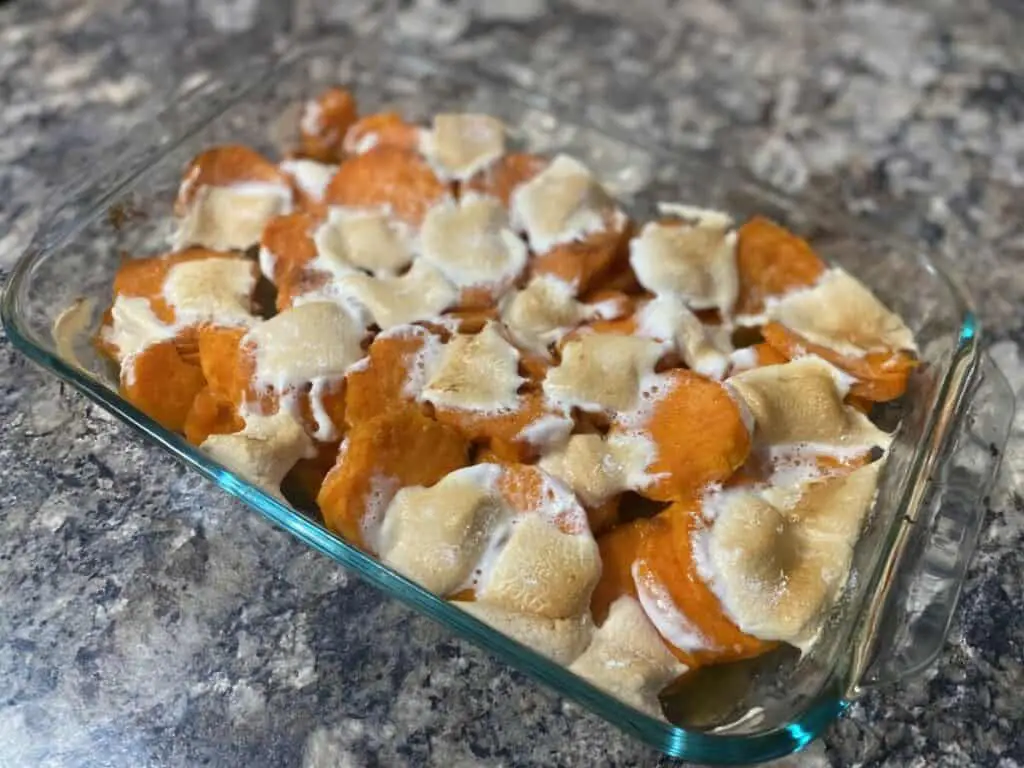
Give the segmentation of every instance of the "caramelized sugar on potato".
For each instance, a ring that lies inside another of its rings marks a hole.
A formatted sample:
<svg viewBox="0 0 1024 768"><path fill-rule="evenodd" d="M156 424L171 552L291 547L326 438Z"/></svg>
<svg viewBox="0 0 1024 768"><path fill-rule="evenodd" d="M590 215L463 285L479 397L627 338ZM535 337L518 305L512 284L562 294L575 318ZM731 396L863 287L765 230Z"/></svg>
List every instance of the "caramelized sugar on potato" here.
<svg viewBox="0 0 1024 768"><path fill-rule="evenodd" d="M860 357L847 356L824 346L812 343L779 323L770 322L761 329L767 343L788 359L792 359L810 354L821 358L856 378L850 389L850 395L871 402L886 402L899 398L906 390L909 377L919 363L911 353L900 351L871 351Z"/></svg>
<svg viewBox="0 0 1024 768"><path fill-rule="evenodd" d="M744 462L750 451L750 437L739 408L723 385L688 370L678 369L663 373L659 392L640 428L655 443L657 455L647 471L659 477L639 493L649 498L660 501L676 501L693 497L710 484L726 481ZM621 419L615 428L623 429Z"/></svg>
<svg viewBox="0 0 1024 768"><path fill-rule="evenodd" d="M348 433L335 465L326 476L317 500L327 526L357 546L367 548L363 527L379 520L395 492L400 488L415 485L431 486L447 474L468 464L469 442L455 430L423 415L417 408L410 407L392 409L369 420L355 424Z"/></svg>
<svg viewBox="0 0 1024 768"><path fill-rule="evenodd" d="M168 430L181 432L194 400L206 383L200 366L184 362L173 341L166 341L151 345L133 357L128 367L121 373L121 393L130 402Z"/></svg>
<svg viewBox="0 0 1024 768"><path fill-rule="evenodd" d="M797 288L813 285L825 271L825 265L816 255L808 243L794 234L765 218L757 216L740 227L736 254L739 279L739 292L735 312L740 315L757 315L764 311L765 299L783 294Z"/></svg>
<svg viewBox="0 0 1024 768"><path fill-rule="evenodd" d="M306 104L300 124L300 143L299 152L302 156L324 163L336 163L340 161L343 153L342 146L346 135L358 118L356 100L350 92L342 88L334 87L326 90L315 99Z"/></svg>
<svg viewBox="0 0 1024 768"><path fill-rule="evenodd" d="M384 145L344 160L325 192L326 204L360 208L374 208L389 206L395 216L411 226L420 226L428 209L449 195L447 186L438 179L426 161L413 151Z"/></svg>
<svg viewBox="0 0 1024 768"><path fill-rule="evenodd" d="M344 151L349 154L358 154L366 152L373 148L383 146L412 151L417 149L419 138L419 129L414 125L406 122L397 112L389 111L367 115L355 121L349 128L344 139Z"/></svg>

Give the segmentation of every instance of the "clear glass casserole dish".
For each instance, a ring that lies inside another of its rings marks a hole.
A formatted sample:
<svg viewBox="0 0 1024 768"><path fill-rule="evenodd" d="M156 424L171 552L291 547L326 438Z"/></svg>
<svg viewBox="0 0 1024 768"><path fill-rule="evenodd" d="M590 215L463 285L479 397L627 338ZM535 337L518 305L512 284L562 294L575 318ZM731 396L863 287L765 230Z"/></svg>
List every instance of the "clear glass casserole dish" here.
<svg viewBox="0 0 1024 768"><path fill-rule="evenodd" d="M642 136L621 136L572 121L573 107L543 94L524 92L484 68L450 67L423 55L404 55L380 45L332 46L306 48L274 63L248 63L237 76L212 79L174 101L156 120L139 127L126 141L95 161L94 175L70 187L16 267L3 297L2 318L7 334L21 351L278 525L398 599L432 617L666 754L704 763L752 763L793 752L819 735L850 701L868 687L890 683L927 666L940 651L984 516L984 500L996 471L1014 407L1010 389L981 351L976 317L954 285L928 257L853 220L800 203L699 158L645 146ZM727 210L741 218L765 213L809 240L821 257L850 271L904 318L920 343L922 362L901 405L885 415L900 429L881 479L877 504L858 544L849 581L820 641L806 655L774 654L750 664L730 665L697 675L665 705L674 726L642 714L390 570L305 515L243 480L137 410L118 394L116 373L91 345L123 253L148 254L164 251L171 228L170 216L182 169L193 155L216 143L238 142L273 154L289 144L304 99L335 83L349 87L367 109L393 108L420 122L441 111L479 111L502 118L524 149L548 154L564 150L584 161L633 213L650 215L656 200L678 200Z"/></svg>

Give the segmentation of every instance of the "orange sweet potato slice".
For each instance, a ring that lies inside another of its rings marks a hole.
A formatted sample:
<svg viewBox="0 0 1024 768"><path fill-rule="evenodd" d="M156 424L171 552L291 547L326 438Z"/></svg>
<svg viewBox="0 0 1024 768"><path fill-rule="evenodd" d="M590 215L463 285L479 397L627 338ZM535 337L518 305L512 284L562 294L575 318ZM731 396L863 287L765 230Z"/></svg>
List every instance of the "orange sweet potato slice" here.
<svg viewBox="0 0 1024 768"><path fill-rule="evenodd" d="M202 152L193 158L186 169L175 205L175 212L181 216L200 189L206 186L229 186L237 183L251 181L278 183L285 187L289 186L287 178L276 165L254 150L246 146L233 144L213 147Z"/></svg>
<svg viewBox="0 0 1024 768"><path fill-rule="evenodd" d="M491 414L462 409L436 407L435 419L456 429L473 443L489 445L494 453L507 461L525 462L534 460L538 457L539 449L523 436L523 430L538 419L555 413L545 404L543 392L527 391L520 395L520 406L518 410L500 414Z"/></svg>
<svg viewBox="0 0 1024 768"><path fill-rule="evenodd" d="M549 513L558 492L552 486L553 479L537 466L513 463L503 465L503 471L498 482L499 492L512 509L519 513ZM559 510L551 521L563 532L570 535L583 533L585 524L581 515L574 514L580 507ZM571 493L566 489L559 489L565 493Z"/></svg>
<svg viewBox="0 0 1024 768"><path fill-rule="evenodd" d="M313 506L327 474L336 462L339 449L339 442L325 442L316 444L317 453L313 458L301 458L287 474L282 484L282 489L287 498L304 508Z"/></svg>
<svg viewBox="0 0 1024 768"><path fill-rule="evenodd" d="M766 342L789 360L809 354L818 356L849 374L857 380L850 388L851 395L873 402L886 402L899 398L906 390L909 376L919 363L911 353L900 351L874 351L866 353L862 358L843 355L827 347L810 342L802 336L775 322L770 322L761 329Z"/></svg>
<svg viewBox="0 0 1024 768"><path fill-rule="evenodd" d="M303 156L324 163L336 163L342 158L342 145L347 133L358 118L356 100L350 92L338 87L332 87L322 93L306 107L304 118L300 123L300 142L299 153Z"/></svg>
<svg viewBox="0 0 1024 768"><path fill-rule="evenodd" d="M395 215L410 225L420 226L427 210L448 195L448 187L437 178L428 164L415 152L385 145L376 147L365 153L351 157L344 161L325 192L326 204L363 208L390 206Z"/></svg>
<svg viewBox="0 0 1024 768"><path fill-rule="evenodd" d="M813 285L825 270L825 265L816 255L807 242L780 226L763 217L754 217L739 228L738 234L737 265L739 280L739 292L735 312L740 315L756 315L763 311L766 298L783 294L793 289Z"/></svg>
<svg viewBox="0 0 1024 768"><path fill-rule="evenodd" d="M650 408L650 414L641 428L655 443L657 456L647 470L659 478L640 492L644 497L660 501L677 501L693 497L709 484L726 481L744 462L750 451L750 437L738 406L721 384L688 370L676 369L661 374L661 393Z"/></svg>
<svg viewBox="0 0 1024 768"><path fill-rule="evenodd" d="M611 604L621 596L631 596L635 598L637 594L632 572L632 567L645 540L654 530L650 519L638 519L631 522L621 525L602 535L597 539L602 565L601 577L592 595L591 609L595 623L600 626L606 618Z"/></svg>
<svg viewBox="0 0 1024 768"><path fill-rule="evenodd" d="M313 234L320 222L320 218L308 212L298 212L274 217L266 224L260 242L260 248L273 255L273 273L272 282L278 284L291 282L296 274L302 271L317 255L317 249L313 239Z"/></svg>
<svg viewBox="0 0 1024 768"><path fill-rule="evenodd" d="M512 194L516 187L529 181L545 169L549 163L546 158L526 153L512 153L504 156L466 181L461 188L462 192L473 192L498 198L505 206L509 206Z"/></svg>
<svg viewBox="0 0 1024 768"><path fill-rule="evenodd" d="M205 382L201 367L184 361L172 341L166 341L149 346L134 357L130 368L122 372L121 383L121 393L127 400L167 429L177 432L182 430L194 399L204 386Z"/></svg>
<svg viewBox="0 0 1024 768"><path fill-rule="evenodd" d="M345 135L344 142L345 152L350 154L359 153L364 143L374 147L385 146L412 151L418 147L419 131L416 126L406 122L398 112L388 111L364 116L353 123Z"/></svg>
<svg viewBox="0 0 1024 768"><path fill-rule="evenodd" d="M726 616L717 597L698 574L693 549L692 534L698 524L692 504L682 503L674 505L651 521L653 531L643 542L638 556L637 575L642 579L649 574L666 589L673 603L700 631L710 648L689 653L673 648L674 653L692 667L738 660L760 655L775 646L745 633Z"/></svg>
<svg viewBox="0 0 1024 768"><path fill-rule="evenodd" d="M245 427L244 421L239 415L233 403L213 393L209 387L205 387L195 396L184 422L183 429L186 439L194 445L201 445L211 434L228 434L240 431Z"/></svg>
<svg viewBox="0 0 1024 768"><path fill-rule="evenodd" d="M243 402L253 370L251 361L247 360L241 349L241 342L246 330L239 328L229 328L213 326L203 326L198 333L199 361L211 395L216 398L230 403L237 409Z"/></svg>
<svg viewBox="0 0 1024 768"><path fill-rule="evenodd" d="M210 258L236 258L243 260L240 256L199 247L195 247L159 256L134 259L125 259L120 265L113 281L113 296L148 298L153 313L163 322L172 323L175 319L173 310L163 298L162 291L169 272L174 266L185 262Z"/></svg>
<svg viewBox="0 0 1024 768"><path fill-rule="evenodd" d="M347 374L346 423L351 427L369 420L380 414L409 403L411 398L404 390L409 380L416 355L421 351L431 336L431 331L411 325L405 332L380 334L369 347L365 363Z"/></svg>
<svg viewBox="0 0 1024 768"><path fill-rule="evenodd" d="M325 478L317 500L327 526L356 545L365 548L362 527L368 515L381 514L395 492L404 486L433 485L447 474L468 464L469 442L455 430L426 417L414 407L392 409L369 420L358 423L349 431L335 464Z"/></svg>
<svg viewBox="0 0 1024 768"><path fill-rule="evenodd" d="M630 233L629 226L616 226L609 222L609 230L595 233L582 240L557 245L549 251L535 256L530 263L530 275L550 274L574 286L579 295L599 287L604 287L602 281L617 271L617 267L623 260Z"/></svg>

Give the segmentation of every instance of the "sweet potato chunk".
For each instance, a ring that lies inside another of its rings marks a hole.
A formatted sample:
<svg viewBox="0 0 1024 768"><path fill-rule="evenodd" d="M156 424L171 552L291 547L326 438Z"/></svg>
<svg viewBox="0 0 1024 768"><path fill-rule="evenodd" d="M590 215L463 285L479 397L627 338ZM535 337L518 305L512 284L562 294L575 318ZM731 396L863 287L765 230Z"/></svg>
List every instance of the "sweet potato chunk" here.
<svg viewBox="0 0 1024 768"><path fill-rule="evenodd" d="M597 539L602 563L602 574L591 600L591 609L595 623L600 626L607 616L610 606L615 600L624 595L636 597L637 593L632 574L632 567L645 540L654 531L650 519L638 519L628 523L621 525L602 535Z"/></svg>
<svg viewBox="0 0 1024 768"><path fill-rule="evenodd" d="M189 364L182 359L173 341L164 341L148 347L133 358L128 366L121 373L121 393L127 400L167 429L177 432L181 432L195 396L203 389L205 382L201 368L197 365Z"/></svg>
<svg viewBox="0 0 1024 768"><path fill-rule="evenodd" d="M207 186L228 186L242 182L257 182L278 183L287 188L288 180L276 165L256 151L246 146L230 144L213 147L202 152L194 157L186 169L184 176L185 182L181 186L175 205L177 214L181 215L201 188Z"/></svg>
<svg viewBox="0 0 1024 768"><path fill-rule="evenodd" d="M198 247L193 247L176 252L154 257L133 259L125 259L120 265L113 282L113 296L148 298L153 313L163 322L171 323L175 321L174 311L163 298L162 291L169 272L175 265L190 261L211 258L242 258L234 255Z"/></svg>
<svg viewBox="0 0 1024 768"><path fill-rule="evenodd" d="M661 391L650 409L650 415L640 427L655 443L658 455L647 470L659 478L640 492L642 496L661 501L676 501L692 498L709 484L725 481L745 462L750 450L750 438L738 406L721 384L688 370L677 369L662 373ZM621 423L612 428L622 429Z"/></svg>
<svg viewBox="0 0 1024 768"><path fill-rule="evenodd" d="M307 212L297 212L274 217L265 226L260 243L260 248L272 255L273 267L273 275L266 276L275 284L290 283L317 255L317 249L312 236L320 222L319 218Z"/></svg>
<svg viewBox="0 0 1024 768"><path fill-rule="evenodd" d="M595 233L582 240L557 245L549 251L534 257L530 266L531 275L550 274L575 287L577 294L583 294L593 289L605 286L603 281L620 272L619 268L625 256L630 230L628 226L616 227L609 222L609 230Z"/></svg>
<svg viewBox="0 0 1024 768"><path fill-rule="evenodd" d="M406 389L412 375L416 357L431 338L431 331L410 325L403 333L390 333L379 335L368 348L368 359L359 367L347 374L346 423L351 427L366 421L395 408L402 407L411 402L412 396Z"/></svg>
<svg viewBox="0 0 1024 768"><path fill-rule="evenodd" d="M231 403L236 409L242 405L254 367L241 350L241 341L245 333L245 329L204 326L198 332L199 361L211 395L221 400Z"/></svg>
<svg viewBox="0 0 1024 768"><path fill-rule="evenodd" d="M342 144L352 125L358 121L356 100L350 92L342 88L334 87L326 90L315 99L307 104L300 125L300 146L299 153L303 156L324 163L337 163L342 158Z"/></svg>
<svg viewBox="0 0 1024 768"><path fill-rule="evenodd" d="M428 164L415 152L385 145L376 147L365 153L351 157L344 161L326 190L325 199L326 204L362 208L375 208L389 205L396 216L412 226L420 226L427 210L448 195L448 187L437 178Z"/></svg>
<svg viewBox="0 0 1024 768"><path fill-rule="evenodd" d="M522 153L514 153L503 156L465 182L462 188L462 193L473 192L498 198L506 207L510 205L511 196L516 187L529 181L546 168L549 162L545 157Z"/></svg>
<svg viewBox="0 0 1024 768"><path fill-rule="evenodd" d="M452 428L434 421L412 406L390 410L366 421L356 423L347 435L335 464L325 478L317 500L327 526L358 546L365 548L367 544L363 536L364 525L371 524L381 516L395 493L402 487L417 485L432 485L450 472L468 464L469 442Z"/></svg>
<svg viewBox="0 0 1024 768"><path fill-rule="evenodd" d="M356 154L377 147L384 146L411 151L417 149L419 132L416 126L406 122L397 112L390 111L367 115L357 120L349 127L344 139L344 150L350 154Z"/></svg>
<svg viewBox="0 0 1024 768"><path fill-rule="evenodd" d="M198 392L192 403L185 420L183 430L187 440L194 445L201 445L211 434L230 434L241 431L245 425L244 420L239 415L233 403L217 395L207 386Z"/></svg>
<svg viewBox="0 0 1024 768"><path fill-rule="evenodd" d="M762 331L767 343L788 359L810 354L818 356L854 377L857 381L851 386L850 395L872 402L886 402L899 398L906 390L909 376L919 363L912 354L901 351L881 351L869 352L862 357L845 356L827 347L812 343L779 323L772 322L765 325Z"/></svg>
<svg viewBox="0 0 1024 768"><path fill-rule="evenodd" d="M492 414L462 409L439 407L435 409L435 419L456 429L473 443L488 445L494 453L506 461L531 461L537 458L541 446L530 441L524 431L531 424L546 416L557 416L545 403L543 393L529 390L520 396L520 407L516 411L500 414Z"/></svg>
<svg viewBox="0 0 1024 768"><path fill-rule="evenodd" d="M737 252L737 266L739 277L739 293L735 312L740 315L757 315L763 311L765 298L781 295L793 289L813 285L825 270L825 265L816 255L807 242L780 226L763 217L755 217L739 228Z"/></svg>
<svg viewBox="0 0 1024 768"><path fill-rule="evenodd" d="M726 616L718 598L698 574L693 552L692 533L699 523L692 504L683 503L674 505L651 521L652 533L643 541L638 557L637 578L652 577L666 589L672 601L682 614L693 622L707 642L708 649L675 654L692 666L734 661L759 655L775 646L743 632Z"/></svg>

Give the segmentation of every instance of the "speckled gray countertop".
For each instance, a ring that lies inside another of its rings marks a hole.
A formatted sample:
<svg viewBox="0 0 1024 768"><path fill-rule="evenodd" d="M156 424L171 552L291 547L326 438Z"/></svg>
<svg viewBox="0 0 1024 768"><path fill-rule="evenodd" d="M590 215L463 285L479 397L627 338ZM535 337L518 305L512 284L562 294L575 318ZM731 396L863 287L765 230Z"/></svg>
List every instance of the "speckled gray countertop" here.
<svg viewBox="0 0 1024 768"><path fill-rule="evenodd" d="M399 766L656 765L658 755L347 575L138 439L99 410L30 365L0 340L0 766ZM608 0L492 0L460 3L427 0L402 6L390 28L406 38L446 45L451 57L488 57L530 86L560 90L672 143L726 154L776 185L843 205L952 255L981 309L995 356L1017 390L1024 389L1022 301L1024 294L1024 66L1018 43L1024 29L1015 0L914 0L895 9L886 3L813 0L633 2L629 24L650 20L642 31L610 16L626 5ZM316 37L338 22L369 30L380 17L373 2L241 0L20 0L0 7L0 274L7 270L38 219L38 204L110 134L132 125L188 74L222 67L244 54L284 49L290 36ZM951 639L935 671L895 690L870 695L792 764L804 766L1016 766L1024 763L1024 500L1019 492L1024 456L1015 435Z"/></svg>

